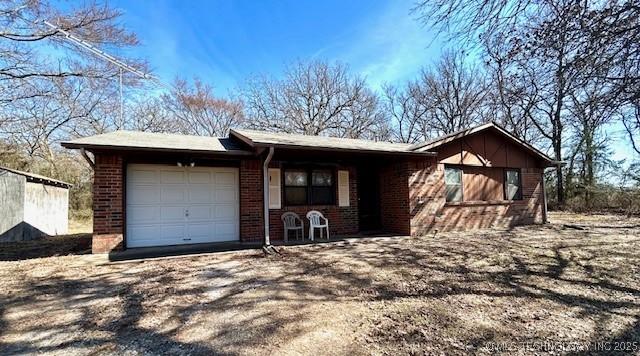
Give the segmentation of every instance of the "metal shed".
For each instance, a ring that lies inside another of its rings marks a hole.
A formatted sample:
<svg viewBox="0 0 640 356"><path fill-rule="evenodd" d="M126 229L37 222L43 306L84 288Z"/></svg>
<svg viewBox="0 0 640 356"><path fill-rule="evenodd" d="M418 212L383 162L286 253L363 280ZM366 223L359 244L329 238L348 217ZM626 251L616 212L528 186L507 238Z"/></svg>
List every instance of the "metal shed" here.
<svg viewBox="0 0 640 356"><path fill-rule="evenodd" d="M0 167L0 242L23 241L38 239L43 237L64 234L68 233L68 200L71 184L44 176L12 169Z"/></svg>

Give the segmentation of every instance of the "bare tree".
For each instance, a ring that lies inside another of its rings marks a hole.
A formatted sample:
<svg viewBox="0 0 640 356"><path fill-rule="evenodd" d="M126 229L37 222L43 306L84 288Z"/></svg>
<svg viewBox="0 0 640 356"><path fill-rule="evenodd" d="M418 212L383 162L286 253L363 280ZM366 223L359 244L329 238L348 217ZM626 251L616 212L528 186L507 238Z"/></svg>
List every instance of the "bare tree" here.
<svg viewBox="0 0 640 356"><path fill-rule="evenodd" d="M483 121L483 107L486 93L484 80L476 69L467 65L462 52L446 52L433 70L424 70L418 84L421 92L419 94L426 105L429 124L441 134L448 134L466 128Z"/></svg>
<svg viewBox="0 0 640 356"><path fill-rule="evenodd" d="M384 111L390 116L391 124L394 128L393 135L395 141L406 143L417 143L430 138L430 135L424 130L429 127L426 120L428 110L424 102L419 86L414 82L408 82L402 87L388 85L383 88Z"/></svg>
<svg viewBox="0 0 640 356"><path fill-rule="evenodd" d="M584 97L577 93L591 78L604 79L604 83L613 90L608 90L609 102L615 102L618 108L633 107L633 99L638 97L640 65L640 5L633 1L616 1L596 2L561 0L528 1L524 0L507 1L493 0L475 2L467 0L426 0L417 4L414 10L423 22L462 40L469 45L473 45L477 37L483 39L490 62L489 67L498 83L492 101L500 105L493 105L493 111L501 114L503 119L517 127L518 122L523 120L534 125L541 136L546 139L553 151L554 158L562 161L566 140L566 124L573 121L571 106ZM558 202L563 204L565 197L562 167L558 167L556 171ZM633 140L633 133L640 128L633 124L631 113L627 112L622 116ZM505 76L511 64L518 68L514 77ZM507 44L506 49L495 45L497 39ZM572 150L570 156L575 157L583 152ZM510 83L517 83L516 88L510 89ZM592 134L581 132L587 139Z"/></svg>
<svg viewBox="0 0 640 356"><path fill-rule="evenodd" d="M175 89L170 93L162 96L163 105L169 114L173 116L178 129L181 133L209 136L223 136L227 134L230 128L239 126L243 124L243 109L240 101L221 98L214 96L212 87L197 80L191 85L183 80L177 80L174 85Z"/></svg>
<svg viewBox="0 0 640 356"><path fill-rule="evenodd" d="M96 2L89 2L78 5L45 1L6 1L0 1L0 83L0 137L6 144L19 150L18 155L27 160L30 169L62 178L68 173L62 167L70 154L61 150L57 143L61 140L80 134L89 134L115 128L119 125L112 113L118 107L117 90L118 69L109 63L93 57L67 40L63 31L67 31L96 45L117 48L134 46L138 43L135 35L125 29L119 21L120 12L104 4ZM125 74L124 82L128 87L137 81ZM128 59L132 65L143 68L144 63ZM45 21L52 23L53 27L46 25Z"/></svg>
<svg viewBox="0 0 640 356"><path fill-rule="evenodd" d="M444 134L448 134L472 126L485 120L486 85L482 74L473 67L464 63L464 54L460 52L446 52L439 61L433 67L425 68L418 79L408 82L401 87L385 86L383 95L385 111L391 119L394 130L394 137L397 141L413 143L430 139Z"/></svg>
<svg viewBox="0 0 640 356"><path fill-rule="evenodd" d="M278 80L265 77L256 77L249 81L243 93L243 97L246 108L246 116L250 118L249 126L255 128L308 134L312 135L331 134L344 137L379 137L379 129L385 126L384 117L378 113L378 98L367 86L363 78L349 74L347 68L340 64L331 64L316 61L307 63L299 62L287 69L283 79Z"/></svg>
<svg viewBox="0 0 640 356"><path fill-rule="evenodd" d="M165 101L159 97L152 97L150 98L138 98L129 104L129 115L128 113L126 128L138 131L151 132L178 132L180 129L180 124L173 114L165 107Z"/></svg>
<svg viewBox="0 0 640 356"><path fill-rule="evenodd" d="M531 80L535 75L535 68L531 68L521 61L517 60L517 49L503 34L496 34L491 37L484 38L483 46L485 61L485 68L487 75L486 115L503 126L516 136L529 142L540 143L540 134L533 125L533 116L541 98L541 92L536 81Z"/></svg>
<svg viewBox="0 0 640 356"><path fill-rule="evenodd" d="M640 154L640 138L637 136L640 135L640 100L631 103L627 106L626 110L622 110L622 122L627 132L631 142L632 147L634 151Z"/></svg>

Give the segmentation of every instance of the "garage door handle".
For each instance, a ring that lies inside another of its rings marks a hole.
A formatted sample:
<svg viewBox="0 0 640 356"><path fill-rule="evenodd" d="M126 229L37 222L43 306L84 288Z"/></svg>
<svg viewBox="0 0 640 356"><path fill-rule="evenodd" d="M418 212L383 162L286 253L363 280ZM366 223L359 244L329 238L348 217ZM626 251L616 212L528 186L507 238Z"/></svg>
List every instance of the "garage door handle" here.
<svg viewBox="0 0 640 356"><path fill-rule="evenodd" d="M185 210L185 216L188 217L189 215L189 211L187 210Z"/></svg>

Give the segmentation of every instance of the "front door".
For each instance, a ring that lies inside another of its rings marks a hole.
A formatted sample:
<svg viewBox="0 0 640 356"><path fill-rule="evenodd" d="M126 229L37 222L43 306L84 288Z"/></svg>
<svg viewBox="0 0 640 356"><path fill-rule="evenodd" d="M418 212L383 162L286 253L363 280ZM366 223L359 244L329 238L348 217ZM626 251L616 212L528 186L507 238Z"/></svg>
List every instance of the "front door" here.
<svg viewBox="0 0 640 356"><path fill-rule="evenodd" d="M380 198L379 175L377 167L373 166L364 166L359 168L357 174L358 190L359 228L361 232L373 231L381 229L380 208Z"/></svg>

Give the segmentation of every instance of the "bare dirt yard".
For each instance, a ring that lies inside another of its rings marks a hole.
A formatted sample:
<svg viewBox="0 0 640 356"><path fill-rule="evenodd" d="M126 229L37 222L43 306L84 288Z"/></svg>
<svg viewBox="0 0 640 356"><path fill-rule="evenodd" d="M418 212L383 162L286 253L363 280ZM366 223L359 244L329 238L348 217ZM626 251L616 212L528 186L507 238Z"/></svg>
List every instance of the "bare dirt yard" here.
<svg viewBox="0 0 640 356"><path fill-rule="evenodd" d="M607 353L640 353L640 220L616 216L586 216L554 214L550 225L464 233L452 233L416 238L367 239L281 248L282 256L265 257L258 250L116 263L109 263L94 255L63 256L0 262L0 354L26 353L75 354L454 354Z"/></svg>

